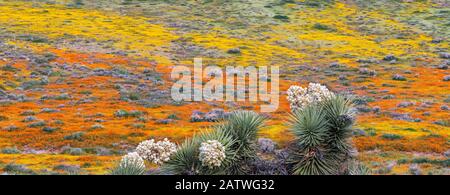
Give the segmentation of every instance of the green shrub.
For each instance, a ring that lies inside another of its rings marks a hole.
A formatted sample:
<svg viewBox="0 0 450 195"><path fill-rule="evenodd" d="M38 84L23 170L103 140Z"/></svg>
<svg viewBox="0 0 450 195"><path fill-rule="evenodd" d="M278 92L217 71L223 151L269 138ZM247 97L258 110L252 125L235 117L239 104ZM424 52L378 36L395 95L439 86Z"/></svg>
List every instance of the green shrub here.
<svg viewBox="0 0 450 195"><path fill-rule="evenodd" d="M377 135L376 130L377 129L371 128L367 128L366 131L367 131L369 136L373 136L372 137Z"/></svg>
<svg viewBox="0 0 450 195"><path fill-rule="evenodd" d="M133 118L139 117L145 114L141 111L131 111L119 110L114 113L114 115L115 117L122 118L135 117Z"/></svg>
<svg viewBox="0 0 450 195"><path fill-rule="evenodd" d="M121 92L121 99L127 101L125 100L129 100L136 101L141 99L141 95L137 92Z"/></svg>
<svg viewBox="0 0 450 195"><path fill-rule="evenodd" d="M12 164L8 164L3 168L3 172L4 171L8 173L19 174L35 174L35 172L30 169L29 169L24 165L15 164L11 163Z"/></svg>
<svg viewBox="0 0 450 195"><path fill-rule="evenodd" d="M101 124L97 123L93 125L90 127L90 130L103 129L104 129L104 126Z"/></svg>
<svg viewBox="0 0 450 195"><path fill-rule="evenodd" d="M36 114L37 113L31 110L28 110L23 112L19 115L24 116L31 116Z"/></svg>
<svg viewBox="0 0 450 195"><path fill-rule="evenodd" d="M329 31L333 31L336 30L326 25L318 23L317 23L315 24L314 24L313 28L319 30Z"/></svg>
<svg viewBox="0 0 450 195"><path fill-rule="evenodd" d="M403 137L403 136L395 134L383 134L381 137L384 139L392 140L396 140L404 138Z"/></svg>
<svg viewBox="0 0 450 195"><path fill-rule="evenodd" d="M272 18L276 19L283 20L289 20L289 17L284 15L276 15Z"/></svg>
<svg viewBox="0 0 450 195"><path fill-rule="evenodd" d="M48 133L52 133L60 129L56 127L43 127L42 129L43 131Z"/></svg>
<svg viewBox="0 0 450 195"><path fill-rule="evenodd" d="M74 133L73 133L64 137L65 140L75 140L82 141L82 139L85 133L83 132L76 132Z"/></svg>
<svg viewBox="0 0 450 195"><path fill-rule="evenodd" d="M7 65L0 67L0 70L4 71L15 72L19 70L19 69L16 68L8 64L9 65Z"/></svg>
<svg viewBox="0 0 450 195"><path fill-rule="evenodd" d="M396 163L401 164L405 164L409 162L408 159L402 158L396 161L398 162Z"/></svg>
<svg viewBox="0 0 450 195"><path fill-rule="evenodd" d="M303 4L310 7L320 7L329 5L335 1L333 0L306 0L304 1L298 2L299 4Z"/></svg>
<svg viewBox="0 0 450 195"><path fill-rule="evenodd" d="M450 120L440 120L433 122L435 124L447 127L450 127Z"/></svg>
<svg viewBox="0 0 450 195"><path fill-rule="evenodd" d="M81 167L71 165L67 165L61 164L62 165L57 165L53 167L53 169L59 171L63 171L69 175L79 175L81 171L80 168Z"/></svg>
<svg viewBox="0 0 450 195"><path fill-rule="evenodd" d="M411 160L411 163L418 164L426 164L424 163L431 164L439 165L445 167L446 167L450 166L450 159L441 160L437 159L421 158L416 158Z"/></svg>
<svg viewBox="0 0 450 195"><path fill-rule="evenodd" d="M92 93L93 92L86 90L82 90L84 91L80 91L80 94L85 95L91 95Z"/></svg>
<svg viewBox="0 0 450 195"><path fill-rule="evenodd" d="M167 118L170 119L177 120L181 119L175 114L170 114Z"/></svg>
<svg viewBox="0 0 450 195"><path fill-rule="evenodd" d="M4 154L20 154L21 152L20 150L15 147L6 147L8 148L4 148L0 151Z"/></svg>
<svg viewBox="0 0 450 195"><path fill-rule="evenodd" d="M64 94L54 95L49 96L47 95L41 97L40 99L43 100L67 100L71 99L71 96L69 94L65 93Z"/></svg>
<svg viewBox="0 0 450 195"><path fill-rule="evenodd" d="M47 83L43 81L31 80L32 81L27 81L22 83L21 87L25 90L34 89L34 88L38 88L42 87L42 86L47 84Z"/></svg>
<svg viewBox="0 0 450 195"><path fill-rule="evenodd" d="M38 121L33 123L32 123L27 126L31 128L42 127L46 125L47 124L43 121Z"/></svg>
<svg viewBox="0 0 450 195"><path fill-rule="evenodd" d="M136 124L132 124L133 128L140 129L144 129L145 128L145 124L139 123L134 123Z"/></svg>
<svg viewBox="0 0 450 195"><path fill-rule="evenodd" d="M119 110L115 112L114 115L116 117L127 117L128 116L128 112L124 110Z"/></svg>
<svg viewBox="0 0 450 195"><path fill-rule="evenodd" d="M80 155L84 153L83 149L79 148L74 148L68 147L64 149L62 153L65 154L76 155Z"/></svg>

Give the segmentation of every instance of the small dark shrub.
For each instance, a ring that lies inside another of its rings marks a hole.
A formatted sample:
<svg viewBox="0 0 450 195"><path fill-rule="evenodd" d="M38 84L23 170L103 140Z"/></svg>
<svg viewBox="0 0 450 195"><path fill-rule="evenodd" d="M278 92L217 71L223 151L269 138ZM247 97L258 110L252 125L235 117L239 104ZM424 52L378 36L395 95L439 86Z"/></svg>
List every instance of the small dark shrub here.
<svg viewBox="0 0 450 195"><path fill-rule="evenodd" d="M43 127L47 124L43 121L38 121L33 123L32 123L28 125L28 127L33 128L39 127Z"/></svg>
<svg viewBox="0 0 450 195"><path fill-rule="evenodd" d="M17 174L35 174L35 172L30 169L28 169L25 165L13 164L7 164L3 169L3 171L10 173Z"/></svg>
<svg viewBox="0 0 450 195"><path fill-rule="evenodd" d="M64 139L69 140L75 140L82 141L82 139L85 133L83 132L77 132L73 133L64 137Z"/></svg>
<svg viewBox="0 0 450 195"><path fill-rule="evenodd" d="M383 134L381 137L384 139L392 140L396 140L404 138L403 137L403 136L395 134Z"/></svg>
<svg viewBox="0 0 450 195"><path fill-rule="evenodd" d="M43 131L48 133L52 133L60 129L57 127L45 127L41 129L43 130Z"/></svg>
<svg viewBox="0 0 450 195"><path fill-rule="evenodd" d="M20 150L15 147L10 147L6 148L4 148L0 151L4 154L20 154L21 152Z"/></svg>

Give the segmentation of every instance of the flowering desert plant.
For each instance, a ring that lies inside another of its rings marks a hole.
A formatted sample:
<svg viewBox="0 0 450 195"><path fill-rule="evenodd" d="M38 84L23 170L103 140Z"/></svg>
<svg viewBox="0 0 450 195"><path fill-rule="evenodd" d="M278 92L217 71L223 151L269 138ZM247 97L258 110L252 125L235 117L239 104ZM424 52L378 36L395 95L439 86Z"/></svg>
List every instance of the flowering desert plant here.
<svg viewBox="0 0 450 195"><path fill-rule="evenodd" d="M290 124L291 130L296 137L296 141L295 145L292 149L291 156L289 162L293 174L302 175L349 174L350 163L353 159L353 148L350 141L354 116L351 100L341 95L331 95L317 102L313 102L309 104L305 104L301 109L293 109Z"/></svg>
<svg viewBox="0 0 450 195"><path fill-rule="evenodd" d="M247 170L248 162L252 159L256 157L256 143L257 133L264 123L265 118L252 111L236 111L231 113L228 117L222 124L215 126L209 131L196 135L184 142L170 160L163 165L163 170L172 174L198 174L202 175L217 174L223 175L228 174L232 175L237 174L246 174Z"/></svg>
<svg viewBox="0 0 450 195"><path fill-rule="evenodd" d="M290 104L291 111L292 110L302 109L307 106L312 104L321 102L325 100L334 96L334 93L330 91L327 87L320 84L314 83L309 83L308 87L304 88L299 86L295 86L295 85L290 87L287 92L288 97L287 98Z"/></svg>
<svg viewBox="0 0 450 195"><path fill-rule="evenodd" d="M139 144L136 149L136 151L143 159L158 165L160 165L169 160L172 154L176 152L177 148L176 144L175 144L171 142L166 138L162 141L155 142L153 139L144 141Z"/></svg>
<svg viewBox="0 0 450 195"><path fill-rule="evenodd" d="M231 147L235 142L231 136L220 130L211 129L213 130L203 132L195 135L190 139L185 140L170 160L163 164L162 169L166 174L189 175L222 175L227 174L227 169L234 160L235 153ZM220 148L218 153L216 154L205 153L213 148ZM219 165L219 166L208 166L208 164L213 165ZM204 145L201 144L208 143L208 146ZM220 165L216 161L220 160ZM207 142L213 140L215 142ZM218 147L220 143L222 147Z"/></svg>
<svg viewBox="0 0 450 195"><path fill-rule="evenodd" d="M143 175L145 172L145 165L144 160L140 157L138 153L134 152L132 152L122 157L122 158L118 166L110 173L113 175Z"/></svg>
<svg viewBox="0 0 450 195"><path fill-rule="evenodd" d="M215 140L208 140L208 141L201 143L201 145L199 149L199 158L202 163L203 166L207 166L211 169L215 167L220 167L222 163L226 156L225 153L225 148L219 141Z"/></svg>

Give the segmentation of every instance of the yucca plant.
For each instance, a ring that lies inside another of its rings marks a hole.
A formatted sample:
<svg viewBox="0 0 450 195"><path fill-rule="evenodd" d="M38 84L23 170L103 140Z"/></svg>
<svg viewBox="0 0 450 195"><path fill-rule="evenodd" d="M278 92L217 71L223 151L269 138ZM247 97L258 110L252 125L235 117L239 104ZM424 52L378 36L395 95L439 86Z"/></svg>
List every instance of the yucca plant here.
<svg viewBox="0 0 450 195"><path fill-rule="evenodd" d="M305 148L299 149L290 156L289 162L292 163L292 174L297 175L333 175L338 173L337 164L335 160L335 156L334 156L327 151L326 148L320 147L315 148Z"/></svg>
<svg viewBox="0 0 450 195"><path fill-rule="evenodd" d="M298 143L301 147L320 147L325 141L328 135L328 122L325 117L325 113L323 111L320 106L312 105L305 108L301 110L294 112L291 118L291 129L295 136Z"/></svg>
<svg viewBox="0 0 450 195"><path fill-rule="evenodd" d="M116 168L111 171L112 176L113 175L142 175L145 173L146 169L145 163L141 156L136 152L132 152L122 157L122 158L120 162Z"/></svg>
<svg viewBox="0 0 450 195"><path fill-rule="evenodd" d="M235 141L231 147L235 152L234 161L227 170L228 174L236 175L237 174L245 174L249 171L247 169L248 161L253 159L256 155L256 143L258 130L264 125L266 118L253 111L236 111L231 113L224 123L215 127L216 130L224 132L232 137Z"/></svg>
<svg viewBox="0 0 450 195"><path fill-rule="evenodd" d="M121 163L121 165L119 165L114 169L112 170L110 174L113 175L144 175L145 171L145 167L139 166L134 163L130 162L124 162L126 163Z"/></svg>
<svg viewBox="0 0 450 195"><path fill-rule="evenodd" d="M325 117L328 123L329 131L329 136L327 140L330 145L332 150L336 152L344 154L348 154L352 147L348 141L348 140L352 135L352 126L354 122L354 114L352 107L352 101L348 98L341 95L337 95L324 101L320 105L325 113Z"/></svg>
<svg viewBox="0 0 450 195"><path fill-rule="evenodd" d="M212 130L195 135L190 139L186 140L179 148L177 152L172 156L170 160L163 165L162 170L169 174L192 174L209 175L242 174L246 174L246 163L256 155L255 143L257 138L257 132L263 125L265 118L252 111L235 111L228 116L222 123L213 127ZM210 140L215 140L220 142L225 149L225 158L219 167L212 168L205 166L203 166L199 159L199 149L202 143L209 141Z"/></svg>
<svg viewBox="0 0 450 195"><path fill-rule="evenodd" d="M348 174L351 175L370 175L372 173L370 169L368 167L361 163L354 161L352 162L351 162L349 167L348 170Z"/></svg>
<svg viewBox="0 0 450 195"><path fill-rule="evenodd" d="M184 175L193 175L197 173L198 163L198 151L197 149L198 145L196 141L192 138L193 139L186 139L180 146L176 153L172 155L171 159L163 164L162 169L163 173L169 174Z"/></svg>
<svg viewBox="0 0 450 195"><path fill-rule="evenodd" d="M293 174L300 175L334 174L336 169L333 159L335 158L330 158L326 139L330 136L329 131L328 124L325 113L320 105L309 105L302 109L296 111L292 114L290 122L291 130L296 137L296 143L293 149L293 153L289 161L292 165Z"/></svg>
<svg viewBox="0 0 450 195"><path fill-rule="evenodd" d="M165 163L162 167L163 172L170 174L185 175L222 175L227 174L227 169L234 160L235 154L234 150L232 148L235 142L233 138L228 134L220 130L214 129L210 131L205 131L197 135L194 135L191 139L187 139L179 148L169 161ZM219 167L212 168L202 165L199 159L199 149L202 143L209 141L210 140L215 140L221 143L225 150L225 158L222 162L221 166Z"/></svg>
<svg viewBox="0 0 450 195"><path fill-rule="evenodd" d="M351 135L354 113L353 115L351 101L347 98L340 95L335 95L321 102L309 105L299 110L294 110L289 124L291 130L296 137L296 139L289 162L293 174L304 175L317 175L340 174L350 158L350 151L353 149L349 139Z"/></svg>

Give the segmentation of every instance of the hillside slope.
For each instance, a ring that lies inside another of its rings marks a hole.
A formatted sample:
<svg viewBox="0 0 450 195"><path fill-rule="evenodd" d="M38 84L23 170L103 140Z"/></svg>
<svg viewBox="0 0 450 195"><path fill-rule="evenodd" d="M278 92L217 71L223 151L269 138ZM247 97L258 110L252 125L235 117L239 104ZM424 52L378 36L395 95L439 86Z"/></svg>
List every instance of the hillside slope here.
<svg viewBox="0 0 450 195"><path fill-rule="evenodd" d="M39 173L66 172L60 169L61 165L73 166L82 173L100 174L106 172L120 155L135 147L137 143L150 137L168 137L179 142L213 122L189 122L193 110L206 112L216 109L232 110L241 109L257 109L258 105L247 103L226 104L219 102L178 103L170 100L170 87L173 81L169 79L171 68L177 65L192 65L194 57L202 57L206 65L281 66L281 90L286 91L292 84L307 85L310 81L325 84L332 90L355 95L359 116L353 141L360 153L360 159L380 174L409 174L409 164L419 164L425 174L449 174L450 96L449 72L450 4L445 1L352 0L344 1L283 0L181 1L100 1L88 0L66 1L0 1L0 168L12 163L26 165L31 171ZM260 135L277 141L280 147L292 140L285 123L290 109L284 92L280 96L281 105L277 112L271 114L269 124ZM239 53L228 52L238 48Z"/></svg>

